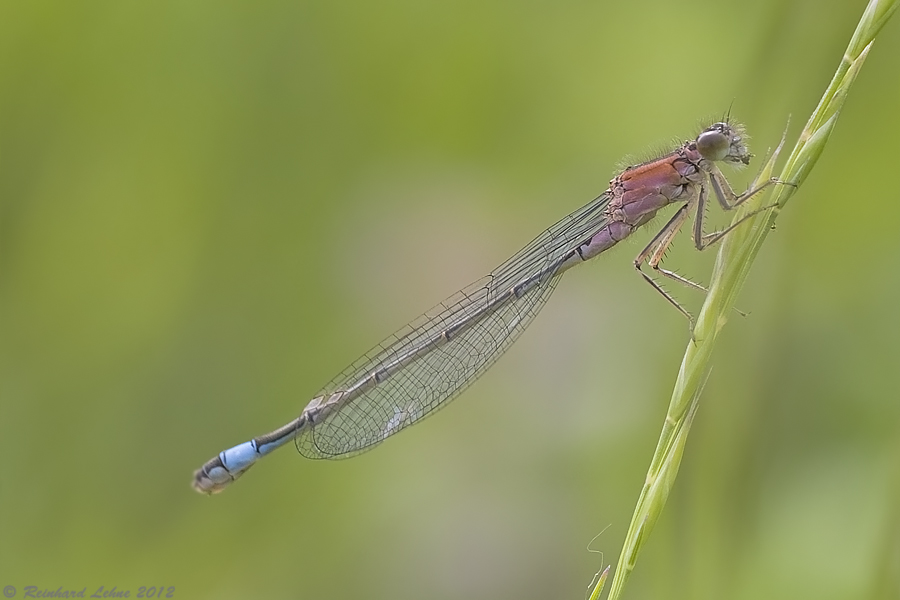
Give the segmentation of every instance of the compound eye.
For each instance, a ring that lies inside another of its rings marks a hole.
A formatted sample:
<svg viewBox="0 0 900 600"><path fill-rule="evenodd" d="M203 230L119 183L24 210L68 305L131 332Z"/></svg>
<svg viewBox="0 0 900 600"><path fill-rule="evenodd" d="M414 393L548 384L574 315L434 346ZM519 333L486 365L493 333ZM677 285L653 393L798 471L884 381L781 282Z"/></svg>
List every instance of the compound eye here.
<svg viewBox="0 0 900 600"><path fill-rule="evenodd" d="M730 142L727 136L720 131L705 131L698 137L696 143L697 149L702 156L709 160L716 161L723 160L727 155L729 150Z"/></svg>

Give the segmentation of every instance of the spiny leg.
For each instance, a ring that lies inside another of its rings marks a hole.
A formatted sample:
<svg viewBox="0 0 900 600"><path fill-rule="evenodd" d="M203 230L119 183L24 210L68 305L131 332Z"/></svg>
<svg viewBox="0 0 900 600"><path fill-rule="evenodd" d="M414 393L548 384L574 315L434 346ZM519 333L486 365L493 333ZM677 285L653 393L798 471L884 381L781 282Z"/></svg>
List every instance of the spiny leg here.
<svg viewBox="0 0 900 600"><path fill-rule="evenodd" d="M727 234L752 217L775 206L774 204L759 208L749 213L723 230L712 232L708 234L703 233L706 214L706 206L708 199L708 190L705 182L701 182L698 196L697 207L693 230L693 238L695 247L701 251L721 240ZM718 171L710 174L709 181L720 204L727 211L732 210L751 197L772 184L782 182L774 178L769 180L765 183L738 196L734 192L722 174ZM726 198L726 193L721 186L717 185L715 175L720 176L729 197L736 199L736 203L729 204Z"/></svg>
<svg viewBox="0 0 900 600"><path fill-rule="evenodd" d="M727 179L715 165L709 172L710 182L717 199L721 207L726 211L733 210L751 198L771 185L785 183L774 177L768 179L764 182L757 186L749 188L741 194L736 194Z"/></svg>
<svg viewBox="0 0 900 600"><path fill-rule="evenodd" d="M696 236L694 239L696 248L701 251L716 243L737 227L749 219L764 211L768 210L778 205L772 204L752 211L744 216L740 219L723 230L702 235L699 239Z"/></svg>
<svg viewBox="0 0 900 600"><path fill-rule="evenodd" d="M634 266L643 278L648 283L670 303L689 320L692 329L694 321L689 312L685 309L651 277L641 269L642 265L646 262L655 270L691 286L705 291L703 287L673 273L660 269L658 265L662 256L683 224L688 214L690 207L690 202L681 207L634 260Z"/></svg>
<svg viewBox="0 0 900 600"><path fill-rule="evenodd" d="M646 262L653 270L660 274L691 288L698 290L705 293L708 291L706 287L672 271L661 267L661 263L673 240L679 229L676 229L669 232L659 240ZM690 212L691 208L691 204L689 203L683 207L685 212L682 218L682 222Z"/></svg>
<svg viewBox="0 0 900 600"><path fill-rule="evenodd" d="M708 188L702 181L699 190L693 200L689 199L687 203L681 207L635 259L635 265L643 277L660 293L683 314L688 318L693 329L693 317L669 294L654 280L641 270L640 266L645 262L658 273L691 288L707 293L708 289L702 285L674 272L660 266L663 259L675 236L679 231L692 208L696 205L694 228L694 234L695 240L702 239L703 220L708 197ZM715 242L745 220L760 211L755 211L724 231L718 232L718 237L705 245L697 243L698 249L702 250L709 245ZM745 312L735 309L740 315L746 316Z"/></svg>

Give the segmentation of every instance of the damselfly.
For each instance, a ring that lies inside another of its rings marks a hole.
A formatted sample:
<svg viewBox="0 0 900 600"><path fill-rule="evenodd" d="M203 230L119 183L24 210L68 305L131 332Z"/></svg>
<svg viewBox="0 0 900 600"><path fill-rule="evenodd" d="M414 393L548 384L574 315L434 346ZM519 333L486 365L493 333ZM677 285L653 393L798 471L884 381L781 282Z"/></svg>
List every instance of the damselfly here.
<svg viewBox="0 0 900 600"><path fill-rule="evenodd" d="M607 191L549 228L486 277L461 290L379 344L336 377L294 420L271 432L219 453L194 473L193 488L201 493L221 492L262 457L293 440L301 454L310 458L342 458L364 451L442 407L485 372L520 335L544 305L565 271L598 255L622 241L672 203L681 206L633 261L640 275L690 320L690 315L641 267L645 264L660 275L702 290L702 286L659 266L666 250L690 213L696 214L692 237L699 251L718 241L746 218L721 231L704 234L703 218L710 191L724 210L732 210L776 179L736 195L716 163L749 164L751 156L745 144L743 127L725 120L707 127L696 137L665 156L628 168L611 180Z"/></svg>

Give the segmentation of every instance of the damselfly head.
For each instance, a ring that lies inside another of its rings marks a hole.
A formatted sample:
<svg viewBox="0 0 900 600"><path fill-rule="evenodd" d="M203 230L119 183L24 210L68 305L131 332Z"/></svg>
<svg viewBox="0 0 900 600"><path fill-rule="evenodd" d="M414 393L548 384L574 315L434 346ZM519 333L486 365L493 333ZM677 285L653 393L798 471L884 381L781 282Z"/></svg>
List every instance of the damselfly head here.
<svg viewBox="0 0 900 600"><path fill-rule="evenodd" d="M752 156L743 141L745 137L743 129L740 125L725 122L717 122L706 128L695 140L697 151L708 160L748 165Z"/></svg>

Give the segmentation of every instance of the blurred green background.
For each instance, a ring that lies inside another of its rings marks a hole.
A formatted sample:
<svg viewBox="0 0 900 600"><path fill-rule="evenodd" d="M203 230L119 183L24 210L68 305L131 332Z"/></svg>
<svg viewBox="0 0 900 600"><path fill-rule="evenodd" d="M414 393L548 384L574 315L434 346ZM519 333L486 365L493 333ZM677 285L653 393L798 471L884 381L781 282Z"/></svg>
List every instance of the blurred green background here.
<svg viewBox="0 0 900 600"><path fill-rule="evenodd" d="M1 3L0 11L0 586L79 589L175 586L175 598L582 598L594 572L615 559L656 442L688 332L685 321L635 275L630 263L652 231L565 276L541 317L489 374L438 416L351 461L307 461L288 448L263 462L226 493L209 498L190 490L191 472L215 453L291 420L330 377L397 328L500 263L544 228L600 193L626 156L641 157L696 134L698 121L732 112L748 126L758 156L774 145L791 114L789 147L821 95L865 6L865 1L671 2L188 2ZM900 553L900 198L896 179L900 115L900 23L890 22L876 42L824 155L769 237L738 304L750 316L733 318L722 338L673 496L630 581L630 598L896 598ZM682 235L666 265L707 282L714 253L697 254ZM693 311L701 299L689 290L672 290ZM743 189L759 162L731 179Z"/></svg>

